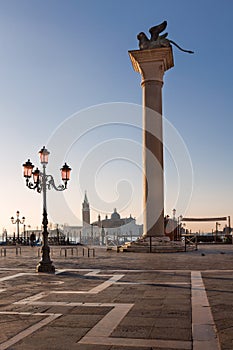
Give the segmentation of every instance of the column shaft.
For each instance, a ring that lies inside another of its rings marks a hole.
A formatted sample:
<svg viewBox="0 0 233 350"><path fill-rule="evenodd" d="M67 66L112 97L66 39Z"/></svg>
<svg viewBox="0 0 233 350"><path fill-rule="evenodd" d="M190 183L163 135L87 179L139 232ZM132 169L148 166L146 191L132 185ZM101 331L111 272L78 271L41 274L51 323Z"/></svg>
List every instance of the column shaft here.
<svg viewBox="0 0 233 350"><path fill-rule="evenodd" d="M143 189L144 229L143 237L159 237L164 236L164 184L163 161L163 143L162 98L162 89L164 72L173 66L173 57L171 47L167 48L159 48L148 50L135 50L129 52L131 61L135 70L140 73L142 77L143 103L143 160L144 180Z"/></svg>
<svg viewBox="0 0 233 350"><path fill-rule="evenodd" d="M162 90L163 82L154 80L143 80L142 84L143 94L143 158L144 178L143 189L144 225L144 236L149 236L158 237L164 235L164 190L163 167L163 141L162 114Z"/></svg>

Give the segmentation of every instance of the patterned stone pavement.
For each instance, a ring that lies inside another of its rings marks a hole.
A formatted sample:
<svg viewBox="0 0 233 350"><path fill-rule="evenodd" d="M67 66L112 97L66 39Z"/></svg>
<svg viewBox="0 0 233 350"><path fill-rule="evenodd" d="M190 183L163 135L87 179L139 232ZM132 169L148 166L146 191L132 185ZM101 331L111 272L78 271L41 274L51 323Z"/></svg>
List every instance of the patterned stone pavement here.
<svg viewBox="0 0 233 350"><path fill-rule="evenodd" d="M70 350L77 349L106 350L173 349L208 350L233 349L233 246L200 246L198 251L186 253L158 254L143 254L110 252L97 247L95 257L83 254L81 246L72 256L70 250L65 258L59 247L52 247L53 260L57 270L55 275L34 273L39 258L37 248L22 247L21 255L12 248L0 257L0 349L21 350Z"/></svg>

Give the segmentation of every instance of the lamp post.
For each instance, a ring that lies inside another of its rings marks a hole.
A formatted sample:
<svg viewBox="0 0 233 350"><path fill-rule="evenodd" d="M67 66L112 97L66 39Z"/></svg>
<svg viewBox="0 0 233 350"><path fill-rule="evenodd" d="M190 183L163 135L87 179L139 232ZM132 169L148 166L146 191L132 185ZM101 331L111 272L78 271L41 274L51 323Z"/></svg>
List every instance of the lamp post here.
<svg viewBox="0 0 233 350"><path fill-rule="evenodd" d="M217 242L218 231L218 227L222 225L218 222L216 222L216 229L215 242Z"/></svg>
<svg viewBox="0 0 233 350"><path fill-rule="evenodd" d="M70 177L71 168L65 163L61 169L61 175L64 185L60 185L56 186L52 175L46 175L46 166L48 163L48 157L50 153L44 146L39 152L40 160L42 167L42 172L37 168L33 171L34 166L29 160L23 164L24 172L24 176L26 179L26 186L34 190L36 189L38 193L42 192L43 196L43 218L42 223L43 229L42 236L43 234L42 258L37 267L37 272L55 273L55 268L50 258L50 248L48 242L48 228L47 207L47 203L46 199L47 189L49 190L53 188L57 191L64 191L67 187L67 182L69 181ZM33 175L33 183L29 180Z"/></svg>
<svg viewBox="0 0 233 350"><path fill-rule="evenodd" d="M181 238L181 224L182 226L181 222L183 218L183 217L181 214L178 218L178 227L177 225L178 229L178 240L182 239Z"/></svg>
<svg viewBox="0 0 233 350"><path fill-rule="evenodd" d="M176 214L176 209L174 209L172 210L173 220L175 220Z"/></svg>
<svg viewBox="0 0 233 350"><path fill-rule="evenodd" d="M11 218L12 224L16 224L17 230L17 242L18 244L20 240L19 235L19 226L20 224L24 224L25 220L25 217L22 217L22 219L19 219L19 215L20 213L18 210L16 213L16 219L14 219L13 215Z"/></svg>

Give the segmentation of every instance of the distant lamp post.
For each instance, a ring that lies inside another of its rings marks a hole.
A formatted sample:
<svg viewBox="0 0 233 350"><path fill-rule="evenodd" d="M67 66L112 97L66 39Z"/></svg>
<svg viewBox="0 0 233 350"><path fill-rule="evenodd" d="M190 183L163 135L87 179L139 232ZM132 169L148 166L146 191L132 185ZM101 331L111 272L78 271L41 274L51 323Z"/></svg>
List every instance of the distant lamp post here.
<svg viewBox="0 0 233 350"><path fill-rule="evenodd" d="M7 231L4 227L3 229L2 236L2 242L6 241L5 242L7 245Z"/></svg>
<svg viewBox="0 0 233 350"><path fill-rule="evenodd" d="M183 218L183 216L181 215L177 218L178 226L177 224L178 230L178 240L182 239L181 238L181 227L182 223L181 222Z"/></svg>
<svg viewBox="0 0 233 350"><path fill-rule="evenodd" d="M67 188L67 184L70 179L71 168L65 163L61 169L61 175L64 185L60 185L56 186L52 175L46 175L46 166L48 163L48 159L50 152L44 147L39 151L40 161L43 167L42 172L37 168L33 171L34 166L29 160L23 164L24 174L25 179L26 177L26 186L32 189L37 190L38 194L42 192L43 196L43 218L42 222L43 228L42 236L43 234L42 258L37 267L37 272L55 273L55 268L50 258L50 248L48 242L48 229L47 206L46 195L47 189L49 190L53 188L57 191L62 191ZM29 182L31 177L33 177L33 182Z"/></svg>
<svg viewBox="0 0 233 350"><path fill-rule="evenodd" d="M175 220L176 214L176 209L174 209L172 210L173 220Z"/></svg>
<svg viewBox="0 0 233 350"><path fill-rule="evenodd" d="M218 222L216 222L216 229L215 242L217 242L218 230L219 226L220 226L222 225Z"/></svg>
<svg viewBox="0 0 233 350"><path fill-rule="evenodd" d="M24 224L25 220L25 217L22 217L22 219L19 218L20 213L18 210L16 213L16 219L14 219L13 215L11 218L12 224L16 224L17 230L17 242L18 244L20 240L19 233L19 226L20 224Z"/></svg>

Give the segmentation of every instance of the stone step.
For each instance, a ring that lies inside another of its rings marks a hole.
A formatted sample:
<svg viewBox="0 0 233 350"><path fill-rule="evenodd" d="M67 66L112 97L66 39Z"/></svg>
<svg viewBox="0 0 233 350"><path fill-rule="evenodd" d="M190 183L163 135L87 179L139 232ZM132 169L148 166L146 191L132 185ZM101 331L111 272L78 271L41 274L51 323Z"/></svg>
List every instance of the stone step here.
<svg viewBox="0 0 233 350"><path fill-rule="evenodd" d="M152 247L151 252L154 253L162 253L183 252L186 250L183 248L177 248L159 247L161 248L156 247ZM118 252L143 252L148 253L149 251L149 247L130 247L128 248L119 248Z"/></svg>
<svg viewBox="0 0 233 350"><path fill-rule="evenodd" d="M185 252L185 247L183 243L177 242L158 242L160 243L152 244L151 248L151 252L154 253L170 253L181 252ZM148 242L132 242L126 244L122 246L118 246L117 249L118 252L135 252L148 253L150 250L150 246L149 248ZM186 251L192 251L196 249L196 247L195 246L187 245L186 247Z"/></svg>

